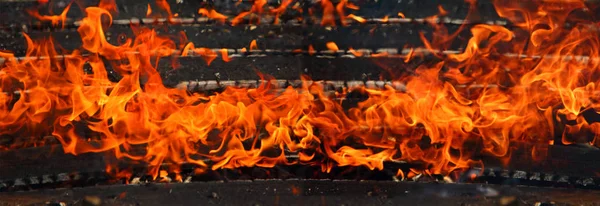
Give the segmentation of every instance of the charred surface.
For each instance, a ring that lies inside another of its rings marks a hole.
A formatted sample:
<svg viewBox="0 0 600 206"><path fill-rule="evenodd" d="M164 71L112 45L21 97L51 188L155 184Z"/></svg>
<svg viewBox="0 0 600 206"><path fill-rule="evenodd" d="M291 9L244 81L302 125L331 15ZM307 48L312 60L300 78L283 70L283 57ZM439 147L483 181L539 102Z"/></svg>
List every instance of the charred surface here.
<svg viewBox="0 0 600 206"><path fill-rule="evenodd" d="M402 170L404 174L408 174L411 168L427 168L427 165L416 163L394 162L385 162L383 170L370 170L364 167L335 167L329 172L323 172L319 166L311 166L304 164L299 164L286 166L278 165L272 168L265 168L257 167L247 168L210 170L196 174L197 166L190 164L183 164L179 174L172 173L167 177L160 177L156 179L146 174L151 170L169 168L169 164L165 164L159 168L148 168L145 164L132 161L126 158L118 160L111 156L111 152L81 154L77 156L65 154L59 145L34 148L30 148L8 151L0 153L0 164L7 169L0 170L0 191L9 191L39 189L48 189L64 187L84 187L102 184L174 181L196 182L249 180L264 179L306 179L369 180L398 181L404 177L396 177L398 170ZM483 183L501 185L518 185L571 188L594 189L600 189L600 179L596 177L595 172L600 170L599 158L600 151L595 149L560 146L551 146L547 148L548 156L542 160L534 160L524 153L531 152L531 145L520 144L512 146L517 149L512 153L510 165L501 164L496 157L481 157L486 168L475 168L465 171L456 171L459 176L458 182ZM418 175L407 179L420 182L435 181L446 181L442 176L432 176ZM128 171L131 175L124 179L114 177L106 173L106 166L110 164L113 170ZM289 161L295 161L298 157L292 154L286 156ZM212 165L211 161L207 159L205 164Z"/></svg>
<svg viewBox="0 0 600 206"><path fill-rule="evenodd" d="M157 34L170 37L176 44L180 44L184 33L187 38L187 42L191 42L197 47L239 49L249 47L251 41L256 40L258 49L287 50L301 49L307 50L310 44L318 51L327 50L326 43L335 42L340 49L370 49L393 48L398 49L424 47L418 33L423 33L428 38L434 30L430 25L414 23L393 25L370 25L364 26L356 25L344 27L328 28L317 26L289 25L230 26L226 25L161 25L149 26L156 30ZM39 40L51 38L61 43L56 45L57 49L70 51L81 48L80 34L75 29L51 31L31 31L26 34L35 40ZM13 52L17 57L24 56L27 48L26 39L21 32L0 31L0 49ZM122 45L128 37L132 39L136 36L130 27L115 25L105 31L108 42L114 45ZM468 41L470 34L468 28L463 30L451 49L457 50ZM457 31L461 25L448 25L447 29L451 32ZM178 45L181 49L185 45Z"/></svg>
<svg viewBox="0 0 600 206"><path fill-rule="evenodd" d="M231 80L260 80L257 72L268 75L276 79L289 80L298 80L303 75L308 75L315 80L356 80L360 81L373 80L389 80L402 74L413 70L419 65L418 61L404 64L403 59L395 58L321 58L313 56L300 56L278 56L238 58L228 62L224 62L219 59L214 60L209 67L201 58L181 58L176 61L182 66L176 69L171 69L172 60L166 59L160 62L161 74L165 85L174 86L182 81L199 80L216 80L220 81Z"/></svg>
<svg viewBox="0 0 600 206"><path fill-rule="evenodd" d="M397 17L398 12L402 12L407 18L424 18L439 14L438 4L448 12L447 18L462 20L466 18L470 5L461 0L436 1L432 0L418 1L407 0L401 1L385 0L381 1L371 0L349 0L361 8L357 11L351 10L347 12L367 18ZM1 27L17 28L23 24L27 25L38 21L23 11L30 9L37 10L44 14L60 14L68 4L68 1L53 0L46 4L41 4L36 1L8 1L4 0L0 2L2 22ZM177 13L179 17L186 18L202 17L198 13L199 8L213 9L232 18L240 13L251 9L254 1L238 1L234 0L214 1L182 1L168 0L173 14ZM147 17L147 6L150 5L153 9L153 14L149 17L156 16L166 17L166 13L156 6L155 1L151 0L116 0L117 7L114 16L118 19L143 18ZM314 21L313 17L319 18L322 14L322 8L318 1L302 0L297 0L288 6L284 14L279 16L281 22L296 21L299 17L305 22L313 24L319 23L319 21ZM472 23L501 20L496 14L493 4L489 1L478 1L475 8L479 11L469 19ZM78 6L73 6L69 11L67 16L72 22L83 17L84 13L81 8L98 5L99 0L78 1ZM281 2L274 0L269 0L266 7L277 8ZM263 19L264 23L272 23L274 18L266 12L262 16L271 16ZM340 0L332 0L333 5L337 4ZM293 7L303 9L305 12L300 12ZM312 15L306 10L313 9Z"/></svg>

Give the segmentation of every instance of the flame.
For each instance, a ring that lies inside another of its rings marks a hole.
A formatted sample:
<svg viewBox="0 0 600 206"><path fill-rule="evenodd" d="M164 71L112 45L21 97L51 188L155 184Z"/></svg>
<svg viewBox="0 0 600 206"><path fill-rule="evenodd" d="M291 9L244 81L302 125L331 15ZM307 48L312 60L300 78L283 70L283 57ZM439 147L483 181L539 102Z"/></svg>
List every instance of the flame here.
<svg viewBox="0 0 600 206"><path fill-rule="evenodd" d="M371 54L371 57L386 57L390 54L387 52L383 52L379 53Z"/></svg>
<svg viewBox="0 0 600 206"><path fill-rule="evenodd" d="M256 19L256 23L257 25L260 21L260 15L262 15L264 11L263 7L267 4L267 0L255 0L250 10L251 11L248 11L242 12L235 17L234 18L231 22L234 26L242 22L245 17L249 15L258 15ZM249 20L252 21L252 19Z"/></svg>
<svg viewBox="0 0 600 206"><path fill-rule="evenodd" d="M156 0L155 2L157 6L167 13L167 18L169 22L172 22L172 18L177 16L177 14L173 14L171 10L170 6L166 0Z"/></svg>
<svg viewBox="0 0 600 206"><path fill-rule="evenodd" d="M314 55L316 52L313 46L311 45L309 45L308 50L308 54L310 55Z"/></svg>
<svg viewBox="0 0 600 206"><path fill-rule="evenodd" d="M352 19L353 19L358 22L361 23L366 23L366 19L362 18L364 17L357 16L353 14L350 14L346 17Z"/></svg>
<svg viewBox="0 0 600 206"><path fill-rule="evenodd" d="M113 13L117 13L117 7L116 0L100 0L98 7Z"/></svg>
<svg viewBox="0 0 600 206"><path fill-rule="evenodd" d="M321 0L320 3L321 6L323 10L323 14L321 22L321 26L334 26L336 25L335 20L335 16L334 11L335 9L332 2L329 0Z"/></svg>
<svg viewBox="0 0 600 206"><path fill-rule="evenodd" d="M402 12L398 12L397 16L401 17L402 18L406 18L404 14Z"/></svg>
<svg viewBox="0 0 600 206"><path fill-rule="evenodd" d="M355 10L359 10L359 7L351 3L347 0L343 0L339 1L335 8L333 4L330 0L321 0L320 3L323 13L321 24L323 26L336 26L335 19L335 12L339 17L342 25L347 25L346 18L351 18L357 21L363 23L367 21L363 18L353 14L345 15L345 9L347 8Z"/></svg>
<svg viewBox="0 0 600 206"><path fill-rule="evenodd" d="M152 13L151 5L149 3L147 6L147 10L146 15L147 17L151 15Z"/></svg>
<svg viewBox="0 0 600 206"><path fill-rule="evenodd" d="M200 8L198 12L198 13L208 17L209 18L217 20L223 23L228 19L228 17L220 13L219 13L213 9L214 10L210 10L210 11L204 8Z"/></svg>
<svg viewBox="0 0 600 206"><path fill-rule="evenodd" d="M387 15L385 16L383 16L385 17L381 19L382 24L383 23L387 23L389 20L389 16Z"/></svg>
<svg viewBox="0 0 600 206"><path fill-rule="evenodd" d="M409 52L405 57L404 62L406 63L410 62L410 61L412 58L414 54L414 49L411 48L409 51Z"/></svg>
<svg viewBox="0 0 600 206"><path fill-rule="evenodd" d="M293 0L283 0L279 6L279 7L271 9L270 12L273 14L275 14L275 19L274 24L279 24L279 18L286 10L288 6L292 3L293 3Z"/></svg>
<svg viewBox="0 0 600 206"><path fill-rule="evenodd" d="M460 31L451 33L435 20L448 12L439 6L439 14L426 20L435 30L430 36L420 33L425 49L410 48L406 56L401 56L407 63L425 51L433 52L441 61L420 64L413 72L393 79L396 84L377 89L360 86L346 88L343 93L328 93L324 84L304 76L299 87L278 88L270 83L272 79L263 75L264 83L255 88L229 87L213 95L199 94L164 86L156 66L159 57L199 55L209 64L220 55L224 62L231 61L227 49L196 48L192 42L178 43L147 28L134 28L135 37L114 46L106 40L102 16L112 21L111 11L103 7L88 7L77 31L82 39L82 47L64 55L64 59L58 61L53 57L59 54L52 39L35 40L24 34L27 45L26 58L17 58L9 52L0 52L0 57L6 59L0 71L1 88L0 97L0 134L11 134L25 131L35 134L53 134L67 153L108 152L117 157L142 162L150 166L153 177L168 178L170 173L179 171L177 166L185 163L197 165L197 173L212 169L261 166L270 167L280 164L299 164L320 165L323 171L329 171L336 166L365 166L371 169L382 169L385 161L401 161L423 164L425 169L398 170L397 175L403 179L435 174L449 176L453 171L483 165L475 156L483 154L505 159L510 158L511 144L517 142L542 144L585 144L599 146L600 123L585 118L584 112L598 113L600 69L598 30L590 25L596 22L568 16L573 10L586 8L582 1L549 1L531 2L526 5L509 1L494 1L498 14L514 23L517 28L480 24L469 27L472 35L460 53L440 53L452 43ZM345 15L345 9L359 9L347 1L342 0L335 6L330 0L321 0L322 26L335 26L335 13L341 18L358 16ZM255 1L251 9L236 16L231 22L234 26L250 14L250 20L261 18L266 1ZM345 94L357 91L366 97L349 108L342 107ZM44 16L31 12L34 17L58 24L66 19L67 7L60 16ZM122 78L115 82L109 80L105 62L110 61L115 70ZM213 10L199 9L200 14L222 21L227 19ZM82 136L74 129L82 124L97 135L92 137ZM542 158L548 149L537 145L531 152L532 158ZM126 176L128 171L109 164L106 171ZM278 16L292 1L284 1L279 8L268 10ZM160 0L156 4L172 16L168 3ZM338 52L340 48L333 42L327 42L327 49ZM370 57L398 57L381 51ZM257 50L257 42L253 39L248 50ZM348 46L350 53L359 56L364 55ZM308 55L315 54L314 46L308 45ZM556 126L565 127L558 135L554 133ZM166 163L175 166L166 170L160 167ZM287 154L297 154L297 159L287 158ZM562 139L559 143L554 141L555 135ZM89 66L93 72L83 72Z"/></svg>
<svg viewBox="0 0 600 206"><path fill-rule="evenodd" d="M448 14L448 12L440 5L438 5L438 11L439 15L444 16Z"/></svg>
<svg viewBox="0 0 600 206"><path fill-rule="evenodd" d="M347 18L345 14L345 8L348 3L348 0L341 0L336 6L336 11L340 18L340 21L342 25L347 25L347 24L345 20Z"/></svg>
<svg viewBox="0 0 600 206"><path fill-rule="evenodd" d="M215 60L217 58L217 54L215 52L208 48L195 48L194 44L190 42L183 49L181 54L182 56L186 56L190 55L190 51L197 55L199 55L206 61L207 65L210 65L214 59ZM223 55L223 60L228 59L228 56Z"/></svg>
<svg viewBox="0 0 600 206"><path fill-rule="evenodd" d="M231 59L228 54L228 50L224 48L220 50L221 56L223 61L226 62L230 62L231 60Z"/></svg>
<svg viewBox="0 0 600 206"><path fill-rule="evenodd" d="M332 42L327 42L326 47L331 51L338 51L339 49L336 43Z"/></svg>
<svg viewBox="0 0 600 206"><path fill-rule="evenodd" d="M257 42L256 40L252 40L249 46L251 52L253 50L258 50Z"/></svg>
<svg viewBox="0 0 600 206"><path fill-rule="evenodd" d="M363 53L359 51L354 50L353 48L349 48L349 49L348 51L354 55L354 56L359 57L363 56Z"/></svg>
<svg viewBox="0 0 600 206"><path fill-rule="evenodd" d="M67 20L67 14L71 7L72 2L71 4L70 2L63 10L60 15L41 15L38 11L34 10L26 10L31 16L41 21L50 21L53 26L57 26L59 23L63 26L61 27L64 28L66 20Z"/></svg>

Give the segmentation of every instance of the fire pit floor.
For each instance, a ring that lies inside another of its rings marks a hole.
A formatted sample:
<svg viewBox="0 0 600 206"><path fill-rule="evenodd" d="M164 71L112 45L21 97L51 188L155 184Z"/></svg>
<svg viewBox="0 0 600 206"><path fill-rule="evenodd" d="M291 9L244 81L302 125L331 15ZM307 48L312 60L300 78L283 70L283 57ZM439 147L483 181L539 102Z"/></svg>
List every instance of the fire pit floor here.
<svg viewBox="0 0 600 206"><path fill-rule="evenodd" d="M454 184L377 181L333 181L311 180L266 180L262 181L204 182L165 184L158 184L106 186L5 193L0 194L0 205L98 205L102 204L115 205L188 205L202 203L209 205L399 205L409 202L418 205L559 205L567 204L588 205L600 203L600 191L587 191L575 189L542 188L528 187L513 187L493 185L469 184Z"/></svg>
<svg viewBox="0 0 600 206"><path fill-rule="evenodd" d="M514 187L493 185L471 184L450 184L382 181L335 181L313 180L269 180L257 181L207 182L177 183L173 184L157 183L137 185L123 185L62 189L4 193L0 193L0 205L116 205L191 205L201 203L208 205L400 205L408 202L418 205L563 205L569 204L582 205L592 205L600 202L600 191L589 191L574 189L540 188L532 187Z"/></svg>

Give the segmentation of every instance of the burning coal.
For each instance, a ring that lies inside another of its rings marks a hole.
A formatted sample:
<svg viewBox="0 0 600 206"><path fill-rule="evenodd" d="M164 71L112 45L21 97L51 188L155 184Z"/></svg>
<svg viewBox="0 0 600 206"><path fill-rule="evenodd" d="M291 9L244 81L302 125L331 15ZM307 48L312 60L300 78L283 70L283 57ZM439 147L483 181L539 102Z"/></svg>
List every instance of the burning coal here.
<svg viewBox="0 0 600 206"><path fill-rule="evenodd" d="M51 133L68 153L111 152L115 157L144 162L155 169L168 162L173 165L194 164L203 170L210 169L248 167L272 167L279 164L298 164L319 165L325 172L336 166L365 166L371 169L382 169L385 161L403 161L421 163L424 167L414 170L419 173L449 175L452 171L483 165L475 156L483 154L506 158L510 156L512 142L527 142L542 145L553 144L557 124L565 126L561 144L580 143L599 146L600 124L584 118L583 112L598 109L599 55L598 28L596 22L568 15L573 11L587 8L583 2L532 1L526 5L517 1L497 1L495 5L499 15L510 20L513 26L468 23L469 16L460 31L451 34L438 22L447 12L440 6L440 14L425 21L437 30L430 39L421 33L426 48L399 55L382 53L373 55L404 59L408 62L429 53L437 57L437 63L421 65L412 72L393 80L405 86L399 89L389 85L379 89L353 86L334 92L327 91L324 85L307 77L296 87L278 87L268 75L263 75L264 83L255 88L229 87L215 94L191 93L183 89L165 87L157 70L158 58L194 55L202 56L208 64L218 57L231 62L227 48L216 51L189 43L178 44L170 37L161 35L149 28L134 26L135 38L127 39L117 46L108 42L104 32L112 20L114 2L102 1L101 6L85 8L86 17L81 20L77 30L82 40L82 48L66 53L55 49L57 43L50 39L34 40L25 34L28 49L25 58L17 58L10 52L0 52L5 61L0 71L1 86L0 101L0 134L10 135ZM270 8L265 1L256 1L250 10L231 18L210 8L199 8L199 13L224 24L260 23L263 16L281 16L287 7L306 12L292 0L282 2L279 7ZM349 22L364 23L370 20L350 13L359 7L345 0L337 2L322 0L320 4L322 15L321 26L346 26ZM443 53L463 29L470 29L472 36L461 53ZM63 13L57 16L42 15L32 11L34 18L64 26L69 6ZM166 1L157 1L158 8L148 9L148 16L162 10L172 24L175 17ZM108 79L107 61L122 78L116 82ZM350 93L361 95L361 101L347 108L346 103ZM76 131L82 125L98 135L91 137L79 135ZM333 41L325 46L335 52L341 49ZM285 154L297 154L299 159L289 160ZM363 56L359 51L347 48L354 56ZM593 134L592 138L580 139L581 134ZM24 145L12 145L1 149L10 150ZM311 46L307 54L312 55L316 52ZM542 157L535 149L531 156ZM249 49L258 49L254 41ZM151 173L158 177L158 168ZM61 55L65 58L52 58Z"/></svg>

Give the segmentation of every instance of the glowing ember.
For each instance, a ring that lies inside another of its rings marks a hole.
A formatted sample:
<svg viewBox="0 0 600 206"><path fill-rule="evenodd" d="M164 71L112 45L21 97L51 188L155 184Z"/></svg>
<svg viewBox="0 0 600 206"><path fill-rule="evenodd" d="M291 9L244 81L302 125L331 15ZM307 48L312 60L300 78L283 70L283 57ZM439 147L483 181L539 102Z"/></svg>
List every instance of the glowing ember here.
<svg viewBox="0 0 600 206"><path fill-rule="evenodd" d="M33 41L26 34L28 58L17 59L9 52L0 52L0 56L6 60L0 71L1 86L0 101L0 134L11 134L21 130L35 132L50 125L52 134L58 139L67 153L112 152L117 157L145 162L153 168L152 175L165 178L167 171L157 169L165 162L176 166L185 163L196 164L198 173L210 169L248 167L272 167L278 164L302 164L319 165L325 172L336 166L365 166L371 169L383 169L383 162L399 160L422 163L425 169L414 169L407 173L398 170L398 176L404 179L426 174L448 174L455 170L482 165L474 156L479 152L503 158L510 156L510 143L520 141L553 145L554 127L560 115L574 124L566 125L562 144L581 143L573 137L587 131L596 135L585 143L599 146L600 123L586 121L581 112L599 108L598 47L598 30L580 19L570 19L573 28L562 28L570 10L586 7L583 3L562 7L547 3L521 9L518 4L495 1L499 15L513 21L521 33L524 29L530 38L518 38L516 31L501 26L480 24L469 27L473 36L460 54L445 54L438 52L448 47L457 34L449 34L433 17L426 21L436 29L430 40L421 34L427 50L441 59L438 63L421 65L411 73L395 79L405 84L405 89L397 90L388 85L385 89L349 88L344 92L332 94L325 92L324 86L305 77L300 88L277 88L268 83L252 89L230 87L215 95L191 94L184 90L164 87L156 66L156 59L162 57L199 55L209 64L220 55L225 62L232 61L226 49L216 51L182 42L180 47L171 39L146 28L137 28L135 39L128 39L119 45L109 44L104 33L103 18L112 20L110 9L113 1L101 1L109 3L104 6L85 8L86 15L77 30L81 36L83 48L71 52L61 62L49 57L58 55L52 40ZM330 0L321 0L322 26L336 26L336 15L344 25L346 17L362 22L367 20L352 14L346 15L344 9L359 9L344 0L335 5ZM254 1L253 7L230 20L232 25L240 24L245 17L256 24L262 14L270 13L279 16L293 1L283 1L282 6L263 12L267 1ZM348 109L342 109L342 100L351 91L363 93L366 99ZM46 16L31 12L38 19L64 25L69 5L60 16ZM110 82L104 59L119 62L112 67L123 77L117 82ZM84 137L75 132L75 123L84 123L87 128L98 134L98 138ZM222 22L228 18L214 10L198 9L200 14ZM169 19L175 17L166 0L157 0L156 5L168 14ZM421 53L411 48L409 53L401 56L407 63ZM504 52L526 54L528 58L500 55ZM333 51L340 50L333 41L324 46ZM360 58L364 54L351 48L349 52ZM392 56L384 51L370 56L375 57ZM286 159L287 153L299 155L297 160ZM258 50L256 41L252 41L249 50ZM307 49L310 56L316 52L311 44ZM92 72L85 73L83 67L90 65ZM108 165L107 171L115 171L115 165ZM448 12L439 6L440 16ZM206 159L214 162L208 166ZM141 148L143 152L132 152Z"/></svg>

